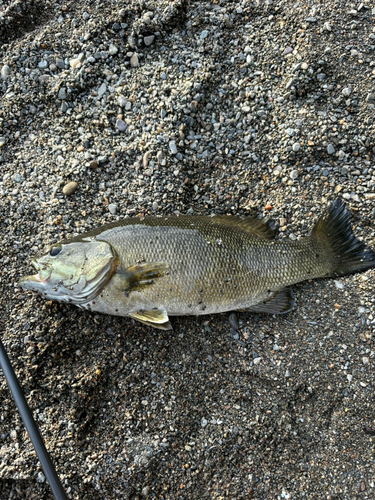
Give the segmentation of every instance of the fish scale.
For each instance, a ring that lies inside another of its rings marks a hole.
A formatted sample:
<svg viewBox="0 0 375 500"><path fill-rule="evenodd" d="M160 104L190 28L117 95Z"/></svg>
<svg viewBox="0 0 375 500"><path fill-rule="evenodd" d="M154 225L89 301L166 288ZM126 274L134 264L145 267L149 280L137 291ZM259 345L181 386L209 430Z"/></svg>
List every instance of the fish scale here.
<svg viewBox="0 0 375 500"><path fill-rule="evenodd" d="M273 239L274 234L268 223L257 218L180 216L132 218L105 225L95 230L62 242L34 263L40 275L25 278L19 283L25 288L40 291L47 298L71 302L90 310L122 316L128 315L159 328L170 328L168 316L209 314L234 310L282 313L289 311L294 306L293 295L287 287L307 279L347 274L367 269L375 265L374 253L353 235L349 221L349 213L338 199L327 210L313 228L310 235L297 241ZM67 275L66 262L74 268L71 291L61 285L61 275ZM85 275L90 276L90 294L87 290ZM106 272L100 269L100 262L106 263Z"/></svg>

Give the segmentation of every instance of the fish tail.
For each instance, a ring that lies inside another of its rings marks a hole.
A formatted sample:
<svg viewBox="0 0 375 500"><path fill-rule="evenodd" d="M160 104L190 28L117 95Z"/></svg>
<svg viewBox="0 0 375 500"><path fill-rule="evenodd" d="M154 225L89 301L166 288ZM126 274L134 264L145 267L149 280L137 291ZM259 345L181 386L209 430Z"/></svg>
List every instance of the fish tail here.
<svg viewBox="0 0 375 500"><path fill-rule="evenodd" d="M340 276L357 272L363 271L375 266L375 253L361 241L354 236L350 222L350 213L344 205L341 200L335 200L328 208L325 213L321 216L312 230L310 235L313 240L325 249L327 257L331 264L330 268L329 276Z"/></svg>

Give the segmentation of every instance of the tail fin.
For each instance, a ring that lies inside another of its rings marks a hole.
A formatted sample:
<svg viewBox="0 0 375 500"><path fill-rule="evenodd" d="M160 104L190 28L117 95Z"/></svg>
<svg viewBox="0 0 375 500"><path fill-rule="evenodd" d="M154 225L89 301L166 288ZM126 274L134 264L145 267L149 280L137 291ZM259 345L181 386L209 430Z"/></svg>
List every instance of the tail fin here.
<svg viewBox="0 0 375 500"><path fill-rule="evenodd" d="M350 223L350 213L340 200L335 200L328 208L318 221L311 231L311 237L325 246L329 253L332 264L332 276L340 276L357 272L363 271L375 266L375 256L374 252L354 236Z"/></svg>

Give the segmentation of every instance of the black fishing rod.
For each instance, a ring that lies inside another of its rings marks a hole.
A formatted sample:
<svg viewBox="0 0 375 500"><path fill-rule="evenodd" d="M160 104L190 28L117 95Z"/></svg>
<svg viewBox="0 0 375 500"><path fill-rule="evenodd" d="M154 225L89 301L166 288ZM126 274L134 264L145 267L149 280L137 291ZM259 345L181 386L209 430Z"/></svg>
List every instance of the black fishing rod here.
<svg viewBox="0 0 375 500"><path fill-rule="evenodd" d="M46 448L38 427L33 417L22 390L11 364L5 349L0 338L0 366L3 372L12 395L28 433L42 467L44 473L51 488L53 494L56 500L69 500L62 485Z"/></svg>

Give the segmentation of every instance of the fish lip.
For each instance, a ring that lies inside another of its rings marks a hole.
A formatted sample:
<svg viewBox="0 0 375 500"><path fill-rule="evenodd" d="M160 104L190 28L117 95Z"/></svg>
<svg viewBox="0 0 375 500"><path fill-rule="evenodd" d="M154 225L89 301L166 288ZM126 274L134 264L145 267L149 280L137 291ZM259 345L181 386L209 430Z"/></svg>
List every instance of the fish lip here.
<svg viewBox="0 0 375 500"><path fill-rule="evenodd" d="M46 284L50 277L51 273L45 278L43 279L40 272L40 266L36 258L32 259L31 264L35 269L37 272L38 270L37 274L33 275L26 276L20 279L19 282L19 286L23 286L29 282L42 284Z"/></svg>
<svg viewBox="0 0 375 500"><path fill-rule="evenodd" d="M37 271L41 270L40 269L40 267L36 259L34 259L36 258L32 259L31 264L36 270Z"/></svg>
<svg viewBox="0 0 375 500"><path fill-rule="evenodd" d="M49 277L43 280L40 275L39 273L35 275L33 275L25 276L19 280L19 285L22 286L23 286L29 282L38 283L42 284L47 282L45 281L47 281Z"/></svg>

